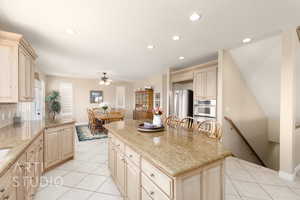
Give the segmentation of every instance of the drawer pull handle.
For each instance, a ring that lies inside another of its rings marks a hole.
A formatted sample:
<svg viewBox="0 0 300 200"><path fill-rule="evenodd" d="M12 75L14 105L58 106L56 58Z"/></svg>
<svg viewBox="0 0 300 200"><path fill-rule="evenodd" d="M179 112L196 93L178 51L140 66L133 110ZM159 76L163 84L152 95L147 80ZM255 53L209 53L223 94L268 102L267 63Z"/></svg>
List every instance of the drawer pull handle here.
<svg viewBox="0 0 300 200"><path fill-rule="evenodd" d="M5 191L4 187L3 189L0 190L0 193L6 192Z"/></svg>
<svg viewBox="0 0 300 200"><path fill-rule="evenodd" d="M8 200L9 198L9 196L6 196L2 199L4 200Z"/></svg>
<svg viewBox="0 0 300 200"><path fill-rule="evenodd" d="M120 144L118 144L117 147L120 147Z"/></svg>
<svg viewBox="0 0 300 200"><path fill-rule="evenodd" d="M155 178L155 176L152 172L150 175L151 178Z"/></svg>
<svg viewBox="0 0 300 200"><path fill-rule="evenodd" d="M156 193L154 191L150 191L150 195L152 196Z"/></svg>
<svg viewBox="0 0 300 200"><path fill-rule="evenodd" d="M132 158L133 156L134 155L129 155L129 158Z"/></svg>
<svg viewBox="0 0 300 200"><path fill-rule="evenodd" d="M22 164L18 166L23 169L26 167L24 166L26 165Z"/></svg>

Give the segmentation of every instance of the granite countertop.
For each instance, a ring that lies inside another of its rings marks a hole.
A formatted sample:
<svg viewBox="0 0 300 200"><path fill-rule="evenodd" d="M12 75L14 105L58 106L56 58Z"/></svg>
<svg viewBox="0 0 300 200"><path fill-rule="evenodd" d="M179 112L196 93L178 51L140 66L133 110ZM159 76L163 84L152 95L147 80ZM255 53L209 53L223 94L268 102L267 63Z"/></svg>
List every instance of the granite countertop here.
<svg viewBox="0 0 300 200"><path fill-rule="evenodd" d="M142 133L137 131L137 127L140 122L133 120L128 120L124 121L116 122L105 125L109 132L124 142L136 151L141 154L143 158L153 163L171 177L175 177L218 161L232 155L230 151L226 150L221 143L202 134L195 132L190 132L183 129L166 128L166 131L155 133Z"/></svg>
<svg viewBox="0 0 300 200"><path fill-rule="evenodd" d="M63 120L60 120L53 122L41 120L39 121L26 121L18 125L11 125L1 128L0 129L0 150L7 149L11 149L2 159L0 156L0 178L4 174L9 167L13 165L18 158L32 142L36 138L41 134L45 128L50 128L59 126L67 124L74 123L75 121L71 119L67 119Z"/></svg>

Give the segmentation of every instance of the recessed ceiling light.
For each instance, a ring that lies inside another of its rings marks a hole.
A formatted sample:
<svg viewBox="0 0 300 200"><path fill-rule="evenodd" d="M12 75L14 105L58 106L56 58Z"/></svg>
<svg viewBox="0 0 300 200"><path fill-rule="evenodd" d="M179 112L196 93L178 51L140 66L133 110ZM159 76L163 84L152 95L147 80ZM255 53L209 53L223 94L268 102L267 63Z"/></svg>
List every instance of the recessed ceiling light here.
<svg viewBox="0 0 300 200"><path fill-rule="evenodd" d="M175 35L171 38L175 41L180 40L180 36L176 35Z"/></svg>
<svg viewBox="0 0 300 200"><path fill-rule="evenodd" d="M184 60L186 58L182 56L181 57L180 55L179 60Z"/></svg>
<svg viewBox="0 0 300 200"><path fill-rule="evenodd" d="M74 35L75 33L75 31L73 29L67 28L66 31L67 34Z"/></svg>
<svg viewBox="0 0 300 200"><path fill-rule="evenodd" d="M243 44L249 43L253 40L250 38L245 38L245 40L244 38L242 42L245 43Z"/></svg>
<svg viewBox="0 0 300 200"><path fill-rule="evenodd" d="M190 20L193 21L198 21L201 17L202 16L195 12L190 16Z"/></svg>
<svg viewBox="0 0 300 200"><path fill-rule="evenodd" d="M149 49L153 49L155 47L152 45L148 45L147 48Z"/></svg>

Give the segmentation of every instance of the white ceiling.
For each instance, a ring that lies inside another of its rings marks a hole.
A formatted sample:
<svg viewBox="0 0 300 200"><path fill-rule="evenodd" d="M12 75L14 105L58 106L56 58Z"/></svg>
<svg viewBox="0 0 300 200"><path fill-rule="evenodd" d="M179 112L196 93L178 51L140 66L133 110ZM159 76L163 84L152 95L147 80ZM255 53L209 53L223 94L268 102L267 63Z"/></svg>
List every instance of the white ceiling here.
<svg viewBox="0 0 300 200"><path fill-rule="evenodd" d="M163 71L169 67L182 67L206 61L216 57L218 49L235 47L240 45L242 39L250 37L256 40L272 35L288 27L300 25L300 0L191 0L64 0L0 0L0 28L24 34L39 54L38 64L45 73L68 76L95 77L97 72L106 71L115 79L130 80L142 79L150 75ZM189 21L189 16L195 11L203 13L202 21L194 22ZM73 35L66 34L67 27L75 30L77 34ZM171 38L175 34L180 35L182 39L174 42ZM152 44L156 47L152 51L146 48L148 44ZM185 56L185 61L179 61L178 56Z"/></svg>

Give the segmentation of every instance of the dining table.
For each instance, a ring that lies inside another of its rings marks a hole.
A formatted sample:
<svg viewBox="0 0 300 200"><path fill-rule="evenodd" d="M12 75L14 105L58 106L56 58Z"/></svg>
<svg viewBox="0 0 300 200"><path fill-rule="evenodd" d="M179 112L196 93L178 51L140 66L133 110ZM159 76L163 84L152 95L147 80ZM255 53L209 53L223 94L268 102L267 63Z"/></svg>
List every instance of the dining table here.
<svg viewBox="0 0 300 200"><path fill-rule="evenodd" d="M122 121L124 119L124 115L120 112L121 113L117 112L113 112L109 113L111 112L105 113L95 112L94 115L96 119L104 121L105 124L116 121Z"/></svg>

